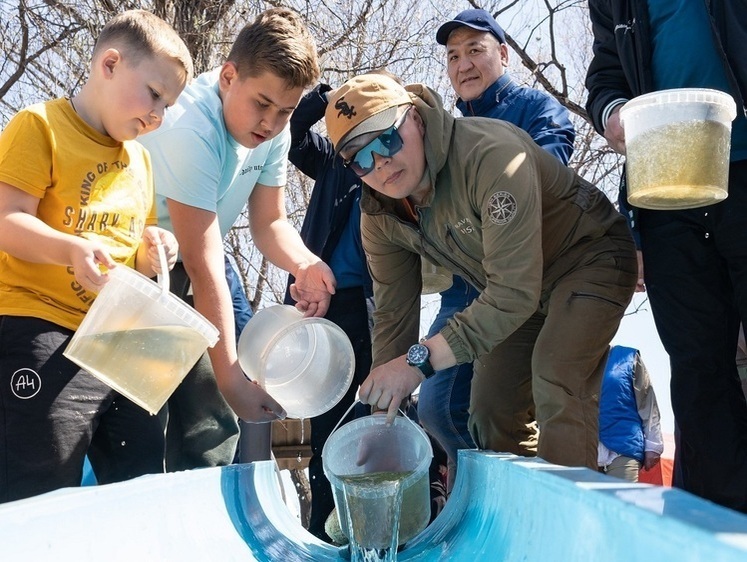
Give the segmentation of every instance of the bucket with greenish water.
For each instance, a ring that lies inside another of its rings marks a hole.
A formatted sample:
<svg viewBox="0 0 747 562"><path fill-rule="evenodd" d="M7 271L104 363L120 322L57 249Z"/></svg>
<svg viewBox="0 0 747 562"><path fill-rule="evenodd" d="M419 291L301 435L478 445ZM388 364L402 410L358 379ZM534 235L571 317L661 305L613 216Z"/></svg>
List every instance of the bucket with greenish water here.
<svg viewBox="0 0 747 562"><path fill-rule="evenodd" d="M133 269L121 265L109 271L110 279L98 295L63 354L69 359L152 414L157 413L206 349L217 344L219 332L211 323L190 306L164 288Z"/></svg>
<svg viewBox="0 0 747 562"><path fill-rule="evenodd" d="M730 156L731 121L736 117L736 104L730 95L716 90L697 88L684 88L659 91L636 97L625 104L620 111L620 120L625 132L626 154L626 178L629 203L639 208L672 210L694 208L714 204L726 198L728 194L728 176Z"/></svg>
<svg viewBox="0 0 747 562"><path fill-rule="evenodd" d="M324 472L332 486L335 504L343 534L350 540L353 552L357 546L364 550L387 551L396 557L396 548L424 530L430 519L430 493L429 468L433 454L430 442L423 429L404 416L397 416L391 426L386 426L386 415L375 414L356 419L336 429L326 441L322 454Z"/></svg>

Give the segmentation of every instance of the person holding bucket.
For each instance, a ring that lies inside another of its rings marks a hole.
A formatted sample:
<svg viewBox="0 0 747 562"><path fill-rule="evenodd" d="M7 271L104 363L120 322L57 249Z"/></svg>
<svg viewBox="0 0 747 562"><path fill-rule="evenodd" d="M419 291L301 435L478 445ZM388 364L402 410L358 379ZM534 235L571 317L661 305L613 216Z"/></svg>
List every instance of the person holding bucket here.
<svg viewBox="0 0 747 562"><path fill-rule="evenodd" d="M312 126L322 119L327 106L327 95L333 88L326 84L320 84L302 98L290 120L291 145L288 158L301 172L315 180L301 230L301 236L308 247L330 265L338 283L325 318L341 327L352 344L355 357L355 368L353 381L344 397L328 412L311 418L311 458L309 462L309 478L311 489L311 511L308 529L310 533L328 542L332 540L325 530L325 524L334 507L332 489L323 469L321 452L332 430L353 404L358 389L370 370L371 362L371 340L369 324L369 310L372 306L372 283L367 267L360 237L360 206L361 180L355 173L342 165L342 160L336 155L329 139L313 131ZM289 288L296 280L289 274L285 303L294 304Z"/></svg>
<svg viewBox="0 0 747 562"><path fill-rule="evenodd" d="M325 115L328 134L347 165L363 179L361 233L374 285L373 369L360 389L360 399L394 418L401 401L432 373L460 363L475 361L470 404L470 431L479 448L534 456L533 437L526 423L533 409L541 430L536 454L553 463L597 469L598 409L597 397L608 347L634 291L636 276L635 248L627 224L605 195L537 145L526 132L504 121L480 118L454 119L444 108L438 94L420 83L404 88L389 78L370 74L355 77L336 90ZM446 323L439 333L418 344L422 255L479 287L480 296Z"/></svg>
<svg viewBox="0 0 747 562"><path fill-rule="evenodd" d="M166 468L170 471L232 463L238 439L238 417L248 422L267 422L286 416L282 406L261 388L247 379L238 362L230 293L224 270L223 239L248 202L252 241L271 262L297 277L291 293L308 315L324 316L336 281L329 267L304 245L296 229L286 220L284 199L289 139L287 123L305 88L317 81L319 72L315 43L298 13L284 8L274 8L261 13L241 30L222 66L199 76L185 90L162 128L140 139L152 154L160 224L176 234L182 256L173 273L184 289L180 296L193 300L195 308L220 330L220 340L196 365L168 402Z"/></svg>
<svg viewBox="0 0 747 562"><path fill-rule="evenodd" d="M573 152L575 131L567 109L545 92L518 84L508 71L509 52L504 31L488 11L470 8L461 12L440 26L436 34L437 42L445 46L447 71L452 87L459 97L456 104L463 116L478 116L505 120L527 131L535 142L566 165ZM448 456L448 472L447 487L450 492L456 477L458 449L475 447L468 430L470 387L473 370L470 362L452 367L424 381L420 386L418 404L418 416L425 429L440 442ZM445 326L446 320L469 305L480 293L459 276L454 276L452 286L441 294L440 309L429 331L428 336L435 335ZM536 424L532 419L530 427L535 428Z"/></svg>
<svg viewBox="0 0 747 562"><path fill-rule="evenodd" d="M692 493L728 507L747 512L747 403L741 391L735 358L740 324L747 320L747 242L744 219L747 213L747 59L743 54L747 31L744 24L747 7L744 1L640 0L591 0L590 13L594 36L594 55L585 81L589 92L587 108L595 128L619 154L626 154L626 136L619 117L622 105L638 96L680 88L705 88L729 94L736 100L738 118L731 124L730 160L728 167L728 197L719 203L683 210L635 208L628 204L625 176L620 191L620 203L631 208L630 223L641 244L642 271L657 330L671 361L671 401L680 439L675 458L675 484ZM692 157L702 166L711 165L715 155L700 153ZM679 146L673 145L666 150L674 154Z"/></svg>
<svg viewBox="0 0 747 562"><path fill-rule="evenodd" d="M192 60L185 44L168 24L149 12L134 9L115 16L104 26L94 47L89 77L77 95L30 106L18 113L0 134L0 384L0 502L21 499L60 488L80 485L86 453L100 483L116 482L149 473L163 472L163 433L158 419L61 355L98 294L108 281L107 268L132 267L150 277L161 273L157 245L164 247L170 266L176 261L177 245L172 234L157 227L149 155L133 140L142 133L160 126L166 108L173 104L192 74Z"/></svg>

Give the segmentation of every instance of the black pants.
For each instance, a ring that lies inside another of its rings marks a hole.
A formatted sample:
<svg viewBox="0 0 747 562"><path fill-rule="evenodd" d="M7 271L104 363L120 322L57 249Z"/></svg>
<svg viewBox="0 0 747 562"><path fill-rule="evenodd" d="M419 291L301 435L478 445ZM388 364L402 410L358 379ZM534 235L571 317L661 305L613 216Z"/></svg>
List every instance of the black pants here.
<svg viewBox="0 0 747 562"><path fill-rule="evenodd" d="M325 541L330 541L324 530L325 521L335 506L330 483L324 474L321 456L324 444L334 428L354 401L357 390L369 373L372 361L371 342L365 296L362 288L339 289L332 297L330 307L325 317L339 326L350 339L355 354L355 369L354 378L348 391L341 401L329 411L311 419L311 440L312 455L309 465L309 474L311 490L311 513L308 531ZM351 411L350 420L355 415Z"/></svg>
<svg viewBox="0 0 747 562"><path fill-rule="evenodd" d="M163 472L163 432L158 418L118 393L62 355L74 332L39 318L0 316L0 502L21 499L65 487L80 486L85 455L88 455L98 482L104 484L125 480L146 474Z"/></svg>
<svg viewBox="0 0 747 562"><path fill-rule="evenodd" d="M645 280L657 329L671 362L671 402L679 431L678 468L682 487L688 491L725 506L747 512L747 403L741 388L735 361L739 324L747 321L747 161L731 164L728 199L710 207L679 211L640 211L640 224Z"/></svg>
<svg viewBox="0 0 747 562"><path fill-rule="evenodd" d="M167 401L166 452L165 456L167 472L186 470L197 468L228 465L233 461L238 441L239 426L237 417L228 404L218 388L210 360L206 351L200 358ZM189 293L190 282L181 263L177 263L171 273L171 291L192 306L193 300Z"/></svg>

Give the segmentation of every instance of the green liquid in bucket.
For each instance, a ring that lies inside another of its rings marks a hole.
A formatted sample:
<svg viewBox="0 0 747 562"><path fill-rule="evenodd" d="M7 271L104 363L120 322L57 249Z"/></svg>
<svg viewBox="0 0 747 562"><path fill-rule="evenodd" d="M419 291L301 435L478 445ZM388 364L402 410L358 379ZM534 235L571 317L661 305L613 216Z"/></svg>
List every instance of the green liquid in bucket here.
<svg viewBox="0 0 747 562"><path fill-rule="evenodd" d="M101 380L153 414L158 411L194 364L206 347L206 340L195 329L179 326L163 326L102 333L80 337L75 345L66 350L66 355Z"/></svg>
<svg viewBox="0 0 747 562"><path fill-rule="evenodd" d="M406 506L402 506L402 496L401 483L413 472L376 472L366 474L342 476L343 489L346 508L347 526L351 530L350 547L353 562L392 562L396 560L401 515L406 514Z"/></svg>
<svg viewBox="0 0 747 562"><path fill-rule="evenodd" d="M638 207L652 209L687 209L713 204L726 198L730 141L730 129L720 122L699 120L666 125L643 132L627 142L627 157L626 164L629 202Z"/></svg>

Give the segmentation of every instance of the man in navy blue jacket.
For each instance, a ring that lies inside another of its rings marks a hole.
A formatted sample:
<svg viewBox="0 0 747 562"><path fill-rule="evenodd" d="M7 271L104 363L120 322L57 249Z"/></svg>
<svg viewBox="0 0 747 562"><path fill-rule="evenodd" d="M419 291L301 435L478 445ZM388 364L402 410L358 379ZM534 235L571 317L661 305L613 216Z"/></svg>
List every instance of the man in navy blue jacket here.
<svg viewBox="0 0 747 562"><path fill-rule="evenodd" d="M459 97L456 105L463 115L501 119L512 123L528 132L536 143L567 165L573 151L575 132L567 109L556 100L544 92L518 84L506 70L508 63L508 49L504 31L486 10L470 9L462 12L438 28L436 41L446 47L447 70L452 86ZM439 372L421 384L418 405L419 418L422 424L448 453L448 490L454 482L458 449L476 447L468 430L470 387L473 372L471 363L464 363ZM454 276L451 288L442 292L440 310L430 329L429 337L439 332L448 319L465 308L478 296L479 292L459 276ZM533 424L533 412L516 422Z"/></svg>
<svg viewBox="0 0 747 562"><path fill-rule="evenodd" d="M324 444L334 428L354 401L357 390L370 371L372 358L368 308L372 290L372 283L367 267L360 236L360 208L361 180L335 153L330 139L311 131L311 127L323 117L327 105L326 92L332 90L330 86L322 83L302 98L290 121L291 137L289 160L302 172L315 181L301 231L301 237L308 248L330 266L338 283L325 318L337 324L349 337L355 353L355 370L353 382L345 397L328 412L311 419L311 441L312 455L309 466L311 493L311 516L308 530L321 539L331 542L324 529L325 521L335 506L330 485L323 472L321 454ZM286 303L292 305L293 301L286 292ZM289 287L293 280L291 276L288 282Z"/></svg>

